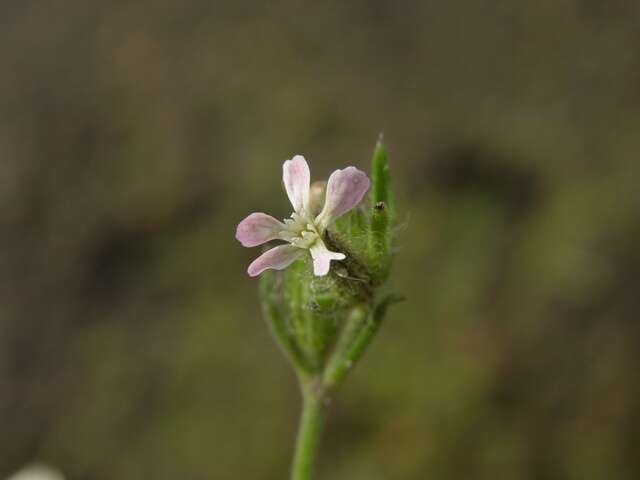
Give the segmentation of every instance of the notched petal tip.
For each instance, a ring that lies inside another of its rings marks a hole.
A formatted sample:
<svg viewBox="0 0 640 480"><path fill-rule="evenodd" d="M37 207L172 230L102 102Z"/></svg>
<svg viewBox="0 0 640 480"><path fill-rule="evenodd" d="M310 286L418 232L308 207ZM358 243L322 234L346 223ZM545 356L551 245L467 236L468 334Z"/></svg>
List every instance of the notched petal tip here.
<svg viewBox="0 0 640 480"><path fill-rule="evenodd" d="M304 250L290 245L282 245L273 248L267 251L253 261L249 266L247 270L249 276L254 277L260 274L264 271L268 269L282 270L286 268L303 254Z"/></svg>
<svg viewBox="0 0 640 480"><path fill-rule="evenodd" d="M351 166L344 169L334 171L329 178L327 185L325 205L317 220L324 229L336 219L355 207L359 204L370 186L370 181L367 175L355 167Z"/></svg>
<svg viewBox="0 0 640 480"><path fill-rule="evenodd" d="M295 211L298 212L308 209L310 182L310 171L307 163L305 159L302 155L296 155L290 160L286 160L283 165L283 181L286 192Z"/></svg>
<svg viewBox="0 0 640 480"><path fill-rule="evenodd" d="M330 270L330 263L328 262L321 262L315 261L313 262L314 270L314 275L319 277L324 276L326 276Z"/></svg>
<svg viewBox="0 0 640 480"><path fill-rule="evenodd" d="M264 213L256 212L249 215L238 224L236 231L236 238L244 247L252 247L257 246L280 237L279 233L285 228L284 224L273 217Z"/></svg>
<svg viewBox="0 0 640 480"><path fill-rule="evenodd" d="M347 256L340 252L333 252L327 249L322 241L318 241L313 245L311 246L310 250L313 260L314 275L319 276L324 276L330 271L330 262L333 260L344 260Z"/></svg>

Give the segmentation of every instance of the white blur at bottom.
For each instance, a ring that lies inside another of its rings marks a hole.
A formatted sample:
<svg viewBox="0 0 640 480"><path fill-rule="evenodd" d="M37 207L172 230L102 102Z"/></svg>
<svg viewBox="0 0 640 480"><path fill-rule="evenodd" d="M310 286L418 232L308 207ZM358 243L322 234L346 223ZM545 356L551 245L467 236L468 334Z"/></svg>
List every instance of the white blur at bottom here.
<svg viewBox="0 0 640 480"><path fill-rule="evenodd" d="M33 464L27 466L6 478L6 480L65 480L63 475L57 470L49 466L41 464Z"/></svg>

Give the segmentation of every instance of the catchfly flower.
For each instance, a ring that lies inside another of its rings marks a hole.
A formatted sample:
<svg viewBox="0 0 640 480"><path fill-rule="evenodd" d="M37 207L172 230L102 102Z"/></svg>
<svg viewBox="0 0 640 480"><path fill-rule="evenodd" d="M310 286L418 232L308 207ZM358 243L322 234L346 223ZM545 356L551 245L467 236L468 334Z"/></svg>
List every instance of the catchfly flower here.
<svg viewBox="0 0 640 480"><path fill-rule="evenodd" d="M352 166L332 172L327 182L324 206L318 215L310 198L310 171L304 156L296 155L290 160L286 160L283 165L283 181L285 189L294 210L290 217L281 222L272 216L259 212L250 214L237 226L236 237L244 247L252 247L260 245L272 240L282 240L288 242L268 250L252 262L248 268L248 274L253 277L268 269L283 270L308 251L313 259L313 268L315 276L324 276L329 272L331 260L345 260L345 253L331 251L326 247L324 239L327 228L338 218L358 205L369 188L370 182L366 174Z"/></svg>
<svg viewBox="0 0 640 480"><path fill-rule="evenodd" d="M297 374L302 394L302 408L291 469L290 480L312 480L325 414L332 397L360 359L382 324L389 306L401 300L398 294L382 292L382 288L389 276L395 253L396 218L395 201L386 146L380 137L373 151L370 176L352 166L333 172L327 181L311 183L309 167L303 156L297 155L283 164L283 183L294 212L282 222L264 213L252 213L237 226L236 237L244 247L253 247L278 239L282 244L269 249L251 263L247 270L251 277L260 275L258 291L263 314L277 343Z"/></svg>

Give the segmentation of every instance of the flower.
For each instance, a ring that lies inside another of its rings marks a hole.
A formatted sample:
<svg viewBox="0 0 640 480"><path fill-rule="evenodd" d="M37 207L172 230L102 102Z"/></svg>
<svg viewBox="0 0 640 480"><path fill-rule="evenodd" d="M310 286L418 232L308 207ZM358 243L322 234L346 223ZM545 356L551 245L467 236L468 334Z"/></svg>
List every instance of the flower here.
<svg viewBox="0 0 640 480"><path fill-rule="evenodd" d="M331 251L327 248L323 239L327 228L335 220L359 204L371 184L365 173L352 166L333 172L328 179L324 206L318 215L314 214L310 199L310 173L308 165L303 156L297 155L290 160L286 160L283 165L283 181L285 189L294 210L290 217L281 222L269 215L260 212L251 214L241 221L236 230L236 238L245 247L257 246L272 240L285 240L287 244L277 246L265 252L251 263L248 268L248 274L253 277L268 269L283 270L309 250L313 260L313 267L315 276L323 276L328 274L331 260L345 260L345 254Z"/></svg>

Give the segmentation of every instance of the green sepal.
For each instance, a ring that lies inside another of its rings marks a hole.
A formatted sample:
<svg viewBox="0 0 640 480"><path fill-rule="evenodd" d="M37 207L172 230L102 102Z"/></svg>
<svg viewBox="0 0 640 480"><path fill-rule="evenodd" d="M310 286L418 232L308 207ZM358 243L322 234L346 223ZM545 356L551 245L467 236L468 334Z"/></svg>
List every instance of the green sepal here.
<svg viewBox="0 0 640 480"><path fill-rule="evenodd" d="M378 141L374 149L371 174L372 186L370 192L371 202L374 206L377 203L382 202L386 204L390 212L393 212L395 208L395 201L391 184L391 178L386 145L382 141L382 135Z"/></svg>
<svg viewBox="0 0 640 480"><path fill-rule="evenodd" d="M386 147L380 138L374 150L372 162L372 186L370 192L370 225L368 239L367 257L371 270L373 286L381 285L387 278L390 272L392 257L392 250L395 216L395 200L392 188L390 172Z"/></svg>
<svg viewBox="0 0 640 480"><path fill-rule="evenodd" d="M314 275L312 261L310 255L305 255L286 269L275 274L280 278L282 294L282 307L286 321L296 344L303 355L312 372L320 372L324 366L327 355L335 340L336 332L342 325L354 300L355 292L349 287L347 282L333 271L326 276L318 277Z"/></svg>
<svg viewBox="0 0 640 480"><path fill-rule="evenodd" d="M403 300L403 297L396 294L389 294L380 301L371 312L366 305L358 305L353 308L343 329L325 369L323 377L323 383L327 389L334 389L341 384L352 367L362 356L385 318L388 307Z"/></svg>
<svg viewBox="0 0 640 480"><path fill-rule="evenodd" d="M304 353L300 348L289 322L285 307L282 300L282 291L280 287L281 279L277 273L273 271L266 271L261 274L259 283L260 289L260 297L264 316L268 323L272 334L280 348L299 374L303 376L308 375L313 371Z"/></svg>

